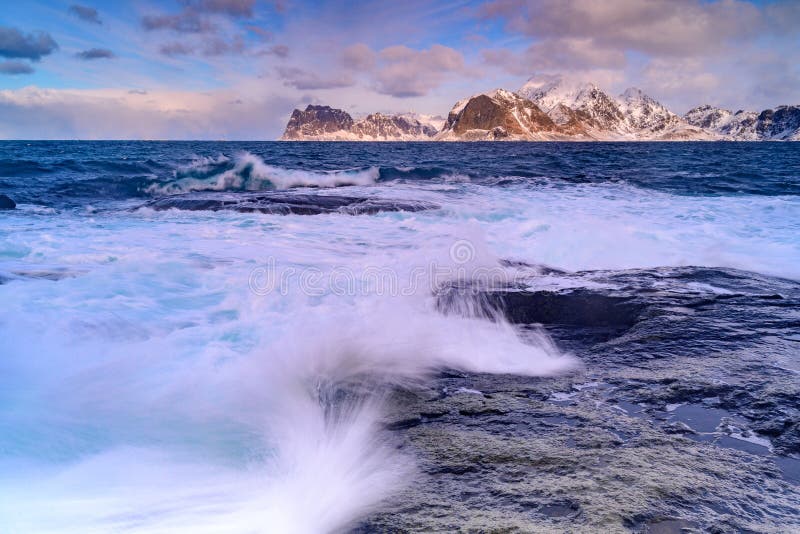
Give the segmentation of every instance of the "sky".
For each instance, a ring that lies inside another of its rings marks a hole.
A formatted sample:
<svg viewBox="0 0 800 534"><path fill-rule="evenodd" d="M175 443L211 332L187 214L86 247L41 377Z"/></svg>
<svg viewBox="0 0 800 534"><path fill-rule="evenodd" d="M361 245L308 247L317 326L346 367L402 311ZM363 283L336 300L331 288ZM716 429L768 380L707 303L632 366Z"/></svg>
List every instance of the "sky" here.
<svg viewBox="0 0 800 534"><path fill-rule="evenodd" d="M437 1L405 0L189 0L139 1L3 0L0 4L0 139L197 139L266 140L279 137L293 108L322 103L344 109L356 116L372 112L415 112L445 116L458 99L499 87L515 91L530 77L557 73L578 81L594 82L613 95L635 85L680 114L705 103L732 109L759 110L783 104L800 105L800 0L443 0Z"/></svg>

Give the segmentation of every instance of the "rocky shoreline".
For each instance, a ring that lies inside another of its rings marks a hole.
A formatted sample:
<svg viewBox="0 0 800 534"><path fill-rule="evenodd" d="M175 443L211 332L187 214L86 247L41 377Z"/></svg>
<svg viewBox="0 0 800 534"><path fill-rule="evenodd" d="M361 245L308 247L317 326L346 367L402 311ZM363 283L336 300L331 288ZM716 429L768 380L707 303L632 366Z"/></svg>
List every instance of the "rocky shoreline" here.
<svg viewBox="0 0 800 534"><path fill-rule="evenodd" d="M800 299L799 283L727 269L672 268L613 272L560 273L560 278L585 287L536 290L538 274L505 288L450 287L439 296L443 311L455 312L453 291L479 298L483 306L497 306L524 331L544 327L561 347L581 357L585 369L565 378L530 378L445 372L421 388L394 391L386 433L419 462L418 480L354 530L358 532L735 532L787 532L800 526L800 320L796 313Z"/></svg>

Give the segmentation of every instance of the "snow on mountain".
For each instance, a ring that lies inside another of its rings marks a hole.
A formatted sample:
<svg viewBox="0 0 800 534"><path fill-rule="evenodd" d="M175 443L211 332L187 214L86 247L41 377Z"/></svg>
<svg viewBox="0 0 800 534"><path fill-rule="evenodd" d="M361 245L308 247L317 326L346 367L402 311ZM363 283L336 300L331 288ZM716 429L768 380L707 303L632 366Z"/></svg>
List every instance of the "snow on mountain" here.
<svg viewBox="0 0 800 534"><path fill-rule="evenodd" d="M564 123L573 116L564 108L571 109L577 113L576 119L586 124L588 128L614 134L624 135L629 133L620 105L615 99L604 92L596 85L590 82L576 82L568 80L558 74L531 77L518 91L520 95L530 100L551 116L556 123Z"/></svg>
<svg viewBox="0 0 800 534"><path fill-rule="evenodd" d="M784 140L793 141L800 140L800 106L783 106L758 112L740 110L734 113L729 110L703 105L690 110L683 118L689 123L716 133L726 139L739 141Z"/></svg>
<svg viewBox="0 0 800 534"><path fill-rule="evenodd" d="M497 89L490 92L476 95L458 102L449 113L447 121L436 140L559 140L584 133L567 129L557 124L535 104L528 99L504 89Z"/></svg>
<svg viewBox="0 0 800 534"><path fill-rule="evenodd" d="M628 125L635 130L648 130L654 132L664 131L680 125L683 120L664 106L637 88L628 88L619 98L623 114Z"/></svg>
<svg viewBox="0 0 800 534"><path fill-rule="evenodd" d="M421 114L412 112L405 113L399 114L395 116L404 118L410 121L417 121L421 124L429 127L438 132L443 128L446 119L440 115Z"/></svg>
<svg viewBox="0 0 800 534"><path fill-rule="evenodd" d="M327 106L310 105L304 110L294 109L281 140L409 141L454 140L589 140L614 141L719 140L753 141L764 140L800 140L800 106L781 106L760 112L740 111L735 112L707 105L696 107L681 117L638 88L630 88L617 98L612 97L594 83L573 80L557 75L541 75L530 78L516 93L499 89L460 100L453 106L447 118L412 113L392 114L373 113L355 120L347 112Z"/></svg>
<svg viewBox="0 0 800 534"><path fill-rule="evenodd" d="M407 141L430 140L440 130L435 125L438 120L434 117L413 114L391 115L379 113L370 114L363 118L355 120L345 111L327 106L309 105L304 111L294 109L281 140L349 141ZM439 117L439 122L444 121Z"/></svg>
<svg viewBox="0 0 800 534"><path fill-rule="evenodd" d="M538 75L530 78L517 92L520 96L528 99L537 104L543 111L548 112L560 104L562 104L574 110L577 106L579 94L585 89L594 85L590 83L569 83L560 75Z"/></svg>
<svg viewBox="0 0 800 534"><path fill-rule="evenodd" d="M730 123L734 115L731 111L725 109L717 108L707 105L701 105L687 112L683 117L686 121L695 126L711 130L720 131Z"/></svg>
<svg viewBox="0 0 800 534"><path fill-rule="evenodd" d="M582 124L589 135L598 140L663 140L708 139L714 137L700 128L691 125L638 88L630 88L617 98L611 96L593 83L570 80L558 75L541 75L530 78L520 89L518 93L531 100L546 112L556 124L567 124L570 120Z"/></svg>

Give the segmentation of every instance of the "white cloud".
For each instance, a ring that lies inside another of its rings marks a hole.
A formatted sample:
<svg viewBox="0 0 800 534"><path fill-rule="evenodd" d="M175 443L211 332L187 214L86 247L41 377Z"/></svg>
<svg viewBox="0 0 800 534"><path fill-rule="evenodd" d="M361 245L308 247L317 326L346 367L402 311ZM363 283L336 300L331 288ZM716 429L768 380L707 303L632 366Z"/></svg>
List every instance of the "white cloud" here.
<svg viewBox="0 0 800 534"><path fill-rule="evenodd" d="M202 92L181 92L113 90L62 90L28 87L16 90L1 90L0 95L0 138L83 139L221 139L273 139L283 126L283 121L291 107L292 100L279 96L245 99L237 91Z"/></svg>

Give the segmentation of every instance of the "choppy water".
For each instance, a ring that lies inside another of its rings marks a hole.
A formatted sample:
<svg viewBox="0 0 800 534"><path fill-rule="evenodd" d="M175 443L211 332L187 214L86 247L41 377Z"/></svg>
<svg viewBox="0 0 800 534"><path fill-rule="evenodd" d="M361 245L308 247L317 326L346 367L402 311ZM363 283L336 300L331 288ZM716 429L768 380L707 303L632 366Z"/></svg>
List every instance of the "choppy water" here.
<svg viewBox="0 0 800 534"><path fill-rule="evenodd" d="M792 144L433 144L0 142L0 191L17 201L18 209L0 213L0 523L14 531L235 531L316 532L348 527L415 478L415 460L381 433L382 400L388 386L419 383L440 368L537 376L566 372L582 364L541 333L522 340L505 320L440 314L432 294L438 285L454 278L513 276L508 260L575 270L695 265L729 267L800 280L800 151ZM431 203L439 209L362 214L286 215L227 211L155 211L142 205L169 195L217 192L233 199L241 192L275 189L301 194L342 195ZM547 284L572 283L554 276Z"/></svg>

